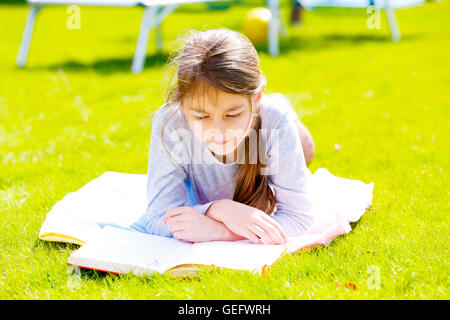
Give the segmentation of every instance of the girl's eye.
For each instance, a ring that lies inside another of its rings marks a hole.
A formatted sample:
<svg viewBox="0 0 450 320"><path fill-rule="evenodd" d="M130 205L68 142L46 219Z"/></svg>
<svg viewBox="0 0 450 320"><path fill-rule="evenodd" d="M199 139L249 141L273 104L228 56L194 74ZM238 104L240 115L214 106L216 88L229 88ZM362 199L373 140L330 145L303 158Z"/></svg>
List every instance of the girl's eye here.
<svg viewBox="0 0 450 320"><path fill-rule="evenodd" d="M208 116L202 116L204 117L199 116L195 116L193 117L197 120L202 120L208 118ZM227 117L234 118L235 118L241 115L241 113L233 115L227 115Z"/></svg>

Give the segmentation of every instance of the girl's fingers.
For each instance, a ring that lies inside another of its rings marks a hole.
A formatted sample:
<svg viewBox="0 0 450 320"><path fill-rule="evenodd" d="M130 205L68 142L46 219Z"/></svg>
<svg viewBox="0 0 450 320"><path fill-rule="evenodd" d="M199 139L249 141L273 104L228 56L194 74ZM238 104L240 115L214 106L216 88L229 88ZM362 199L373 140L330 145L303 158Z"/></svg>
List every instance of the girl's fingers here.
<svg viewBox="0 0 450 320"><path fill-rule="evenodd" d="M180 230L184 230L186 226L185 222L181 219L183 217L177 216L169 218L167 218L164 222L167 226L168 230L173 233L175 231Z"/></svg>
<svg viewBox="0 0 450 320"><path fill-rule="evenodd" d="M183 239L184 237L184 232L182 231L177 231L173 232L174 237L178 239Z"/></svg>
<svg viewBox="0 0 450 320"><path fill-rule="evenodd" d="M169 218L181 215L184 213L180 212L169 212L168 210L166 217Z"/></svg>
<svg viewBox="0 0 450 320"><path fill-rule="evenodd" d="M171 217L183 214L184 213L183 209L179 207L174 207L176 208L172 208L168 210L167 211L167 217Z"/></svg>
<svg viewBox="0 0 450 320"><path fill-rule="evenodd" d="M285 242L287 242L287 236L284 230L279 223L269 216L265 214L263 219L268 222L278 230L278 232L284 241Z"/></svg>
<svg viewBox="0 0 450 320"><path fill-rule="evenodd" d="M183 216L181 215L178 215L174 216L170 216L170 217L168 216L164 217L165 221L166 223L170 221L171 223L176 222L184 222L185 220Z"/></svg>
<svg viewBox="0 0 450 320"><path fill-rule="evenodd" d="M262 228L260 226L253 224L255 225L250 226L249 230L253 232L260 238L262 243L265 244L270 244L275 243L268 233Z"/></svg>
<svg viewBox="0 0 450 320"><path fill-rule="evenodd" d="M168 224L168 230L173 233L176 232L183 231L184 229L184 225L182 223L176 222L174 223L172 223Z"/></svg>
<svg viewBox="0 0 450 320"><path fill-rule="evenodd" d="M256 222L258 226L259 226L265 230L272 239L274 244L281 244L285 243L283 236L282 236L277 228L270 223L263 219L261 219Z"/></svg>
<svg viewBox="0 0 450 320"><path fill-rule="evenodd" d="M284 230L281 226L276 220L269 216L270 215L265 214L263 217L263 219L269 223L277 229L283 237L284 238L287 240L287 237Z"/></svg>
<svg viewBox="0 0 450 320"><path fill-rule="evenodd" d="M246 230L245 234L241 235L247 238L253 242L253 243L260 244L262 243L261 239L256 236L251 230L247 229Z"/></svg>

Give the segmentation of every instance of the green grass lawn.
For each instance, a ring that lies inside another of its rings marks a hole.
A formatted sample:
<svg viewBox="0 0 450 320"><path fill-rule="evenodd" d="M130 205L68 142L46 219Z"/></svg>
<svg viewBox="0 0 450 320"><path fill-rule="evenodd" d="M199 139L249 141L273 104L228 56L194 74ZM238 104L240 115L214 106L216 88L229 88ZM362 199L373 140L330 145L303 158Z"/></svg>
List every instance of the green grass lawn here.
<svg viewBox="0 0 450 320"><path fill-rule="evenodd" d="M325 9L305 12L302 27L288 27L289 37L281 40L281 53L277 58L268 55L265 47L258 47L262 68L268 80L267 92L282 92L289 97L314 137L317 152L310 170L325 167L336 175L375 183L373 205L349 234L338 238L327 247L284 257L274 265L267 276L261 277L238 271L203 271L199 279L175 280L159 274L146 277L124 276L83 272L77 288L70 285L71 277L65 262L76 246L40 241L37 235L47 213L56 202L106 171L146 173L151 122L148 114L162 104L161 82L164 70L164 59L172 48L172 42L182 30L225 27L237 30L249 6L241 5L225 11L204 11L204 6L194 5L182 6L163 23L164 53L156 54L155 33L151 33L145 71L138 75L132 74L130 69L143 8L117 8L81 7L81 30L71 30L66 27L66 7L47 7L38 16L26 69L16 69L15 62L29 6L18 4L0 4L0 298L5 299L386 299L449 299L449 138L450 26L448 15L450 4L447 0L396 11L403 38L399 43L391 43L386 18L382 12L381 28L371 30L366 27L367 13L362 9ZM379 271L380 287L377 291L369 285L375 269ZM291 8L284 4L282 14L288 20ZM355 283L356 289L335 283ZM335 143L343 148L335 151Z"/></svg>

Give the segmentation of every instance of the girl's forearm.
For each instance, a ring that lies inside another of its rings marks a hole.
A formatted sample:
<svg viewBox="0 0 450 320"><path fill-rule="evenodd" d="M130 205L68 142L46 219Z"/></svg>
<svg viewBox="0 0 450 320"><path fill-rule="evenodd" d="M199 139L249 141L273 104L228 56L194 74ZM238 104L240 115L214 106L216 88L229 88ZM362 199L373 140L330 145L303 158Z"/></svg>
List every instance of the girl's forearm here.
<svg viewBox="0 0 450 320"><path fill-rule="evenodd" d="M216 220L220 222L223 222L223 218L224 214L231 209L232 209L229 204L233 200L225 199L221 199L219 200L215 200L214 202L208 209L205 213L205 215Z"/></svg>
<svg viewBox="0 0 450 320"><path fill-rule="evenodd" d="M220 241L233 241L242 240L246 239L246 238L236 234L230 230L228 228L222 221L222 216L224 212L224 207L228 199L224 199L220 200L216 200L208 209L205 214L205 215L214 220L220 225L220 229L222 232L216 236L218 238L213 240Z"/></svg>
<svg viewBox="0 0 450 320"><path fill-rule="evenodd" d="M218 236L217 239L211 240L214 241L230 241L245 240L246 238L241 236L234 233L230 230L222 223L217 221L217 223L220 223L223 229L223 231L221 234L221 236Z"/></svg>

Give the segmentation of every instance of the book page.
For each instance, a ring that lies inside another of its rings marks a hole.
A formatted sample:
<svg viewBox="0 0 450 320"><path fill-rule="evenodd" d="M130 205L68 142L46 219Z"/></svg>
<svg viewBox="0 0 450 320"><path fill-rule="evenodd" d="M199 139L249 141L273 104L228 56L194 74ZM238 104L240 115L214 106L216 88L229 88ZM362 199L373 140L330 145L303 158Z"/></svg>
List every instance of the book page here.
<svg viewBox="0 0 450 320"><path fill-rule="evenodd" d="M271 265L283 254L285 247L281 245L271 245L257 244L240 241L213 241L209 242L201 242L192 244L190 248L180 258L176 260L176 264L168 267L175 267L176 265L189 264L214 265L219 267L243 270L255 271L260 272L264 265Z"/></svg>
<svg viewBox="0 0 450 320"><path fill-rule="evenodd" d="M184 254L193 244L176 239L109 227L105 227L96 237L92 237L89 241L69 257L69 263L83 267L92 268L107 271L122 273L126 273L131 271L136 274L155 271L162 273L167 269L167 265L173 265L178 258Z"/></svg>

